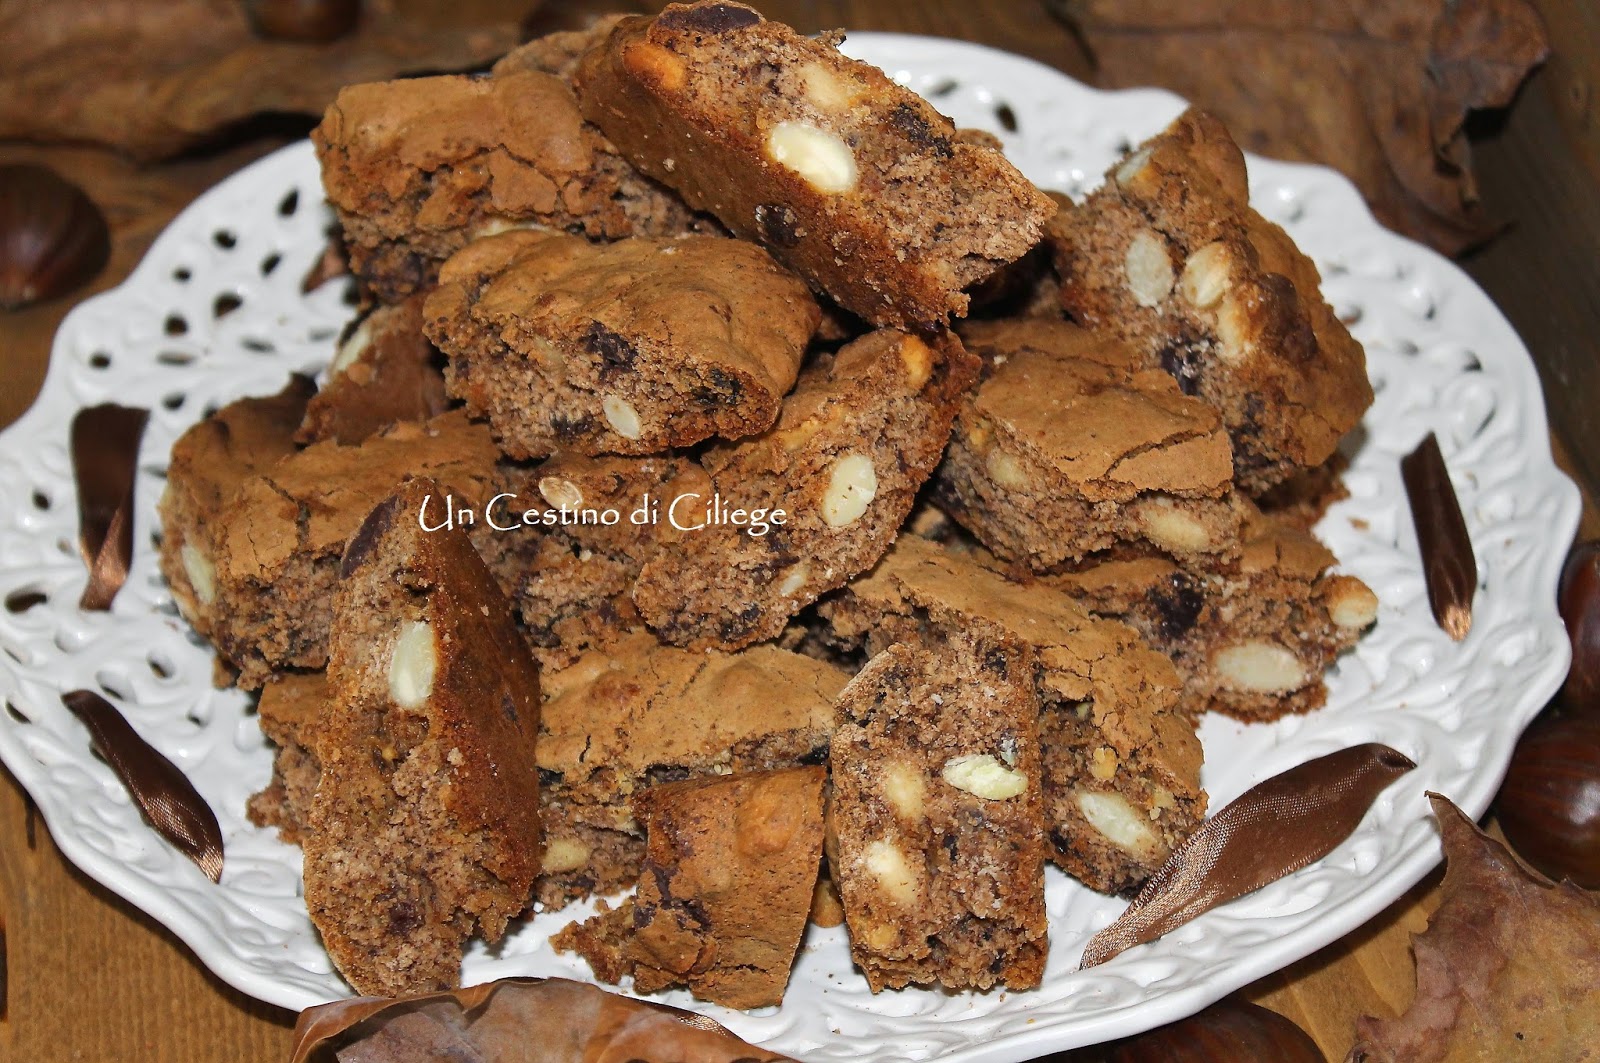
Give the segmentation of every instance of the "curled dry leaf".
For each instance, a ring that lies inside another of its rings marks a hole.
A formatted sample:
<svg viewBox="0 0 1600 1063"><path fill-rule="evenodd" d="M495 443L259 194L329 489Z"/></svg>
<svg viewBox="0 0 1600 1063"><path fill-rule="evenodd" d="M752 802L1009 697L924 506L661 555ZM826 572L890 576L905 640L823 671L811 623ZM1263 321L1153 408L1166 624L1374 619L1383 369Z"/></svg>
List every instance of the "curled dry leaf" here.
<svg viewBox="0 0 1600 1063"><path fill-rule="evenodd" d="M1542 23L1527 0L1192 0L1048 0L1079 29L1096 57L1100 83L1112 88L1161 84L1222 117L1243 148L1271 156L1330 165L1353 179L1384 224L1455 254L1492 234L1495 228L1478 198L1462 123L1470 110L1507 105L1527 73L1550 51Z"/></svg>
<svg viewBox="0 0 1600 1063"><path fill-rule="evenodd" d="M1600 1059L1600 896L1565 882L1558 885L1523 869L1503 846L1487 836L1447 798L1429 794L1442 835L1447 864L1439 905L1426 931L1414 940L1417 974L1417 994L1407 1013L1388 1022L1364 1017L1357 1024L1358 1039L1346 1063L1501 1063L1508 1060L1575 1061Z"/></svg>
<svg viewBox="0 0 1600 1063"><path fill-rule="evenodd" d="M358 31L327 44L264 40L255 35L238 0L11 0L0 7L0 39L7 43L0 61L0 136L50 142L90 140L147 160L169 157L257 114L320 115L343 84L389 79L405 73L463 70L482 65L517 44L518 30L512 21L438 28L401 16L392 0L367 0Z"/></svg>
<svg viewBox="0 0 1600 1063"><path fill-rule="evenodd" d="M302 1012L296 1025L291 1063L307 1063L319 1049L335 1048L339 1063L410 1063L415 1060L448 1058L466 1063L495 1063L502 1060L582 1060L586 1063L781 1063L789 1058L755 1048L705 1016L606 992L592 985L561 979L509 978L455 991L397 999L362 997L314 1007Z"/></svg>

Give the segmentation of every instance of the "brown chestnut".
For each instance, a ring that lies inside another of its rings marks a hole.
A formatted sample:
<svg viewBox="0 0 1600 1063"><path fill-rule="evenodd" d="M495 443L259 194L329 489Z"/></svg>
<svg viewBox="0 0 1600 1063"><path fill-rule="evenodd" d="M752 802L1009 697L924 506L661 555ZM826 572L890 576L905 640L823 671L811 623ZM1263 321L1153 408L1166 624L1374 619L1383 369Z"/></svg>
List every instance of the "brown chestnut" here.
<svg viewBox="0 0 1600 1063"><path fill-rule="evenodd" d="M1530 726L1517 745L1496 803L1497 818L1508 841L1525 861L1552 879L1568 878L1583 889L1600 889L1600 716L1568 715L1542 717Z"/></svg>
<svg viewBox="0 0 1600 1063"><path fill-rule="evenodd" d="M104 215L81 189L47 167L30 164L0 165L0 308L12 310L67 293L92 279L105 265L110 255L110 235Z"/></svg>
<svg viewBox="0 0 1600 1063"><path fill-rule="evenodd" d="M297 42L324 43L335 40L351 32L359 22L361 10L360 0L247 0L246 6L256 33L265 38Z"/></svg>
<svg viewBox="0 0 1600 1063"><path fill-rule="evenodd" d="M1324 1055L1307 1033L1290 1020L1266 1008L1240 1000L1226 998L1192 1017L1107 1046L1101 1050L1107 1063L1247 1063L1270 1060L1274 1063L1327 1063Z"/></svg>
<svg viewBox="0 0 1600 1063"><path fill-rule="evenodd" d="M1600 541L1586 541L1574 546L1566 561L1559 586L1558 607L1567 629L1572 648L1572 666L1562 690L1563 705L1573 713L1600 714Z"/></svg>

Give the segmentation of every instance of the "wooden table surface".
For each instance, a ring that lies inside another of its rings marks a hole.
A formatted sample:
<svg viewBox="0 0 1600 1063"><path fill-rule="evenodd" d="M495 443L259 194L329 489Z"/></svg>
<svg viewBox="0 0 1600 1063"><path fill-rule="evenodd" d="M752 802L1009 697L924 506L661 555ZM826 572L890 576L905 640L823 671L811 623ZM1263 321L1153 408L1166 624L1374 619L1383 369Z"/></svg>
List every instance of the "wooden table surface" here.
<svg viewBox="0 0 1600 1063"><path fill-rule="evenodd" d="M170 933L65 862L15 780L0 772L0 1060L272 1063L286 1059L294 1015L251 1000L212 977ZM1492 206L1520 222L1511 235L1466 264L1527 335L1543 370L1567 384L1572 352L1591 352L1600 317L1595 305L1596 188L1596 132L1586 104L1600 43L1581 34L1557 41L1558 57L1533 83L1496 137L1478 148L1485 188L1508 197ZM91 288L72 297L0 317L0 425L8 424L28 406L42 379L54 330L74 300L120 283L169 219L196 195L245 163L284 142L267 139L222 148L205 156L143 169L90 148L45 148L0 142L0 162L45 161L80 182L109 212L115 233L112 263ZM1409 1005L1414 976L1409 944L1436 904L1437 871L1366 926L1289 968L1249 986L1242 995L1287 1015L1312 1034L1331 1061L1342 1059L1353 1040L1354 1019L1361 1014L1392 1016ZM1087 79L1088 63L1072 36L1033 0L978 4L958 0L765 0L762 10L808 31L832 26L922 33L969 39L1028 55ZM1589 17L1581 0L1541 0L1548 22L1581 30ZM1577 409L1594 409L1594 388L1579 378ZM1585 444L1595 428L1586 420L1560 426ZM1600 531L1592 505L1585 510L1585 536ZM1547 206L1553 194L1577 212L1553 213ZM1562 463L1591 472L1587 460L1567 461Z"/></svg>

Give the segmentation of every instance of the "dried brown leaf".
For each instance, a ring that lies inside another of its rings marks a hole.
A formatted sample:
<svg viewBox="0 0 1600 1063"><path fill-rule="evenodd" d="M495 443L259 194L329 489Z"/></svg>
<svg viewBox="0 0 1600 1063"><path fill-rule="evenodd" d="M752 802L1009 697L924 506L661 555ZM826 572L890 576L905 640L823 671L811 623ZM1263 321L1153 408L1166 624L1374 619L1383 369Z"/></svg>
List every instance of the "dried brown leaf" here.
<svg viewBox="0 0 1600 1063"><path fill-rule="evenodd" d="M85 141L107 145L144 160L167 158L254 116L266 114L320 115L342 85L413 73L466 69L484 64L514 46L519 36L514 21L435 27L402 16L391 1L368 0L357 32L328 44L311 44L257 39L238 0L9 0L0 9L0 128L0 136L48 142Z"/></svg>
<svg viewBox="0 0 1600 1063"><path fill-rule="evenodd" d="M1558 885L1522 868L1502 845L1482 833L1469 818L1445 798L1430 793L1448 862L1439 905L1426 932L1414 939L1418 992L1408 1012L1391 1021L1362 1018L1357 1024L1358 1040L1346 1063L1556 1063L1600 1060L1600 896L1565 882Z"/></svg>
<svg viewBox="0 0 1600 1063"><path fill-rule="evenodd" d="M400 999L354 998L305 1010L296 1024L292 1063L306 1063L317 1051L334 1048L341 1063L410 1063L447 1058L468 1063L498 1063L505 1060L552 1063L582 1060L586 1063L679 1063L690 1060L700 1063L781 1063L789 1058L755 1048L704 1016L607 992L591 985L560 979L518 978L504 979L456 991Z"/></svg>
<svg viewBox="0 0 1600 1063"><path fill-rule="evenodd" d="M1492 234L1496 228L1477 196L1463 124L1468 111L1507 105L1527 73L1549 54L1543 23L1527 0L1126 0L1050 0L1079 29L1098 61L1099 81L1109 87L1161 84L1222 117L1243 147L1265 155L1333 166L1352 178L1384 224L1455 254Z"/></svg>

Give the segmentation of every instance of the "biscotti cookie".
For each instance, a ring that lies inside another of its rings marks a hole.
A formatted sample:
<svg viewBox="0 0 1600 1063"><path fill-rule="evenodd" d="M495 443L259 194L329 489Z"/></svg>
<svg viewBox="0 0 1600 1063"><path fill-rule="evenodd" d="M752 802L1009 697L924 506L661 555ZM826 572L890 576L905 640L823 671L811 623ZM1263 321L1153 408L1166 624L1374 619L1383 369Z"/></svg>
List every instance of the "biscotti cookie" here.
<svg viewBox="0 0 1600 1063"><path fill-rule="evenodd" d="M227 619L217 611L217 541L227 529L221 517L230 499L249 478L295 451L293 437L316 387L308 377L294 375L279 395L236 400L189 428L173 445L158 513L161 521L160 566L180 613L201 636L215 641L215 621Z"/></svg>
<svg viewBox="0 0 1600 1063"><path fill-rule="evenodd" d="M587 649L603 647L643 623L632 603L632 590L641 568L658 547L656 524L634 520L645 508L665 505L680 494L698 492L708 496L708 478L696 462L682 456L588 456L563 451L537 466L529 476L537 485L538 497L517 502L561 510L560 523L540 527L537 547L518 590L519 607L537 658L545 668L566 666Z"/></svg>
<svg viewBox="0 0 1600 1063"><path fill-rule="evenodd" d="M1038 718L1030 652L1017 644L957 636L940 645L897 643L874 657L840 694L830 757L829 867L843 904L854 959L874 992L913 984L985 989L1000 983L1018 990L1039 984L1048 947L1044 894L1045 823Z"/></svg>
<svg viewBox="0 0 1600 1063"><path fill-rule="evenodd" d="M1232 437L1237 482L1257 494L1302 469L1323 463L1373 400L1362 350L1320 295L1317 269L1283 231L1250 208L1244 158L1222 124L1206 113L1191 109L1109 172L1103 185L1078 209L1064 214L1057 253L1064 307L1083 324L1113 332L1134 344L1151 365L1168 370L1188 394L1200 395L1219 409Z"/></svg>
<svg viewBox="0 0 1600 1063"><path fill-rule="evenodd" d="M1157 557L1119 557L1045 579L1078 599L1098 614L1115 617L1134 626L1173 660L1183 678L1190 711L1212 710L1253 722L1318 709L1325 701L1324 673L1341 652L1353 645L1376 618L1377 598L1361 580L1332 572L1335 556L1292 520L1251 514L1238 564L1217 570L1189 570Z"/></svg>
<svg viewBox="0 0 1600 1063"><path fill-rule="evenodd" d="M422 295L415 295L396 305L373 307L342 340L327 370L327 381L308 404L304 420L295 437L301 444L331 439L347 445L355 444L389 425L404 421L423 421L446 411L448 405L443 372L444 358L422 332Z"/></svg>
<svg viewBox="0 0 1600 1063"><path fill-rule="evenodd" d="M411 479L373 509L344 549L334 598L328 683L333 705L314 732L321 774L303 836L306 905L339 972L363 995L396 996L458 986L461 945L476 933L492 945L528 905L541 857L538 778L534 754L541 704L538 670L514 622L511 607L462 528L425 532L414 517L426 497L443 491L440 483Z"/></svg>
<svg viewBox="0 0 1600 1063"><path fill-rule="evenodd" d="M1042 572L1121 542L1146 541L1184 561L1227 559L1237 556L1241 513L1233 501L1230 441L1215 411L1203 401L1183 395L1172 378L1159 370L1140 368L1138 352L1107 334L1087 332L1068 323L1041 318L971 324L962 330L963 341L986 362L986 380L962 404L948 452L937 474L936 498L996 554Z"/></svg>
<svg viewBox="0 0 1600 1063"><path fill-rule="evenodd" d="M1030 649L1039 704L1050 858L1070 874L1103 893L1123 891L1142 883L1203 820L1207 800L1200 784L1201 748L1192 723L1180 705L1180 682L1171 662L1154 650L1128 625L1092 616L1083 605L1046 585L1014 583L973 556L909 534L901 538L873 571L818 607L841 641L861 641L874 654L897 642L940 644L965 635L1014 642Z"/></svg>
<svg viewBox="0 0 1600 1063"><path fill-rule="evenodd" d="M658 17L630 17L580 62L574 77L583 111L640 170L674 189L694 208L710 212L738 236L757 241L837 302L877 326L936 327L968 307L966 288L1033 247L1054 205L995 150L958 137L951 121L877 69L839 54L837 33L810 39L737 3L670 4Z"/></svg>
<svg viewBox="0 0 1600 1063"><path fill-rule="evenodd" d="M646 848L636 896L621 907L564 930L552 940L558 950L584 954L602 980L614 983L631 974L635 992L650 993L681 984L697 998L739 1010L780 1005L810 909L822 855L824 767L813 766L688 780L655 786L634 797L633 808L646 833Z"/></svg>
<svg viewBox="0 0 1600 1063"><path fill-rule="evenodd" d="M546 700L537 754L542 783L548 851L538 897L548 907L558 907L572 897L616 891L633 883L643 851L642 833L628 803L633 795L651 785L692 777L814 764L824 759L833 719L833 699L849 676L828 664L766 645L733 654L684 650L659 644L649 633L635 633L604 651L586 652L574 665L544 675ZM597 841L605 843L603 863L591 859Z"/></svg>
<svg viewBox="0 0 1600 1063"><path fill-rule="evenodd" d="M926 340L895 330L879 330L808 366L774 428L760 437L710 448L701 461L713 484L714 497L683 501L667 534L679 537L643 565L633 598L644 619L667 641L682 645L733 648L776 636L799 609L872 565L891 543L946 444L958 397L974 378L975 362L950 332ZM724 511L783 512L783 521L756 535L753 523L721 522L705 508L719 501Z"/></svg>
<svg viewBox="0 0 1600 1063"><path fill-rule="evenodd" d="M424 423L405 422L349 448L330 440L293 453L243 481L217 511L212 555L196 560L195 568L210 566L213 582L212 600L201 607L218 650L239 669L238 684L252 690L282 669L319 670L327 661L327 634L340 553L367 513L407 475L430 475L442 483L456 506L480 508L500 490L505 478L488 430L456 410ZM472 533L491 552L511 585L520 567L508 552L525 540L477 524ZM430 523L445 519L445 497L432 499Z"/></svg>
<svg viewBox="0 0 1600 1063"><path fill-rule="evenodd" d="M256 709L261 732L275 747L272 776L267 787L250 798L246 814L257 826L276 828L282 841L299 845L322 770L315 754L316 732L330 701L325 672L289 674L264 685Z"/></svg>
<svg viewBox="0 0 1600 1063"><path fill-rule="evenodd" d="M719 436L730 439L763 431L774 423L782 397L792 386L820 313L806 286L756 246L740 241L698 236L672 240L629 239L601 246L564 234L518 231L475 242L447 262L425 308L428 334L449 355L448 385L475 415L487 417L506 453L518 458L541 457L560 449L590 453L649 454Z"/></svg>
<svg viewBox="0 0 1600 1063"><path fill-rule="evenodd" d="M497 60L491 69L491 75L500 76L526 71L538 71L566 78L570 76L582 56L606 38L619 21L628 16L622 14L596 16L591 24L583 28L557 31L530 40Z"/></svg>
<svg viewBox="0 0 1600 1063"><path fill-rule="evenodd" d="M537 225L596 238L673 234L692 230L692 215L676 196L635 172L580 115L571 89L564 79L528 68L493 77L441 76L354 85L342 89L313 134L325 191L342 225L353 272L385 303L430 287L441 263L477 235L517 226Z"/></svg>

